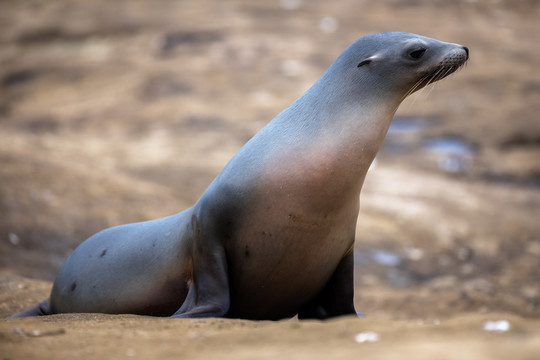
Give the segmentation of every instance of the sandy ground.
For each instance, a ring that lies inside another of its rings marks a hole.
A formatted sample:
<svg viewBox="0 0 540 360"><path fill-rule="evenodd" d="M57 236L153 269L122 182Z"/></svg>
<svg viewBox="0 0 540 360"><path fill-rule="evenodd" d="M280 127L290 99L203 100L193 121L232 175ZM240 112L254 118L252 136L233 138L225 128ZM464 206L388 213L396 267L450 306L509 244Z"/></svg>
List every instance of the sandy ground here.
<svg viewBox="0 0 540 360"><path fill-rule="evenodd" d="M368 315L363 319L338 319L326 322L300 322L294 319L272 322L213 319L184 321L133 316L69 315L0 321L0 353L3 359L122 358L328 358L363 356L383 359L406 355L412 359L533 359L540 351L540 244L538 214L540 210L540 93L539 2L534 0L450 1L395 0L371 1L114 1L0 1L0 318L45 299L61 263L82 240L105 227L166 216L190 206L243 143L311 85L346 46L360 36L373 32L395 30L413 32L470 47L472 59L464 70L405 101L362 191L356 243L356 308ZM484 331L486 322L499 320L502 331Z"/></svg>

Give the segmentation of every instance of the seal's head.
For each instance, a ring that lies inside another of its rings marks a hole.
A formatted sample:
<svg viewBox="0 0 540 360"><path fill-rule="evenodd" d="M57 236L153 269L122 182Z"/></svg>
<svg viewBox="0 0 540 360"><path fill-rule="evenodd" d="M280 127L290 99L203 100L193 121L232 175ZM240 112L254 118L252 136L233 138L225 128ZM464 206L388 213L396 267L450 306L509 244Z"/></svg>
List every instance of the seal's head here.
<svg viewBox="0 0 540 360"><path fill-rule="evenodd" d="M467 47L456 44L442 42L437 40L414 34L399 32L387 32L374 34L363 37L354 42L336 61L330 69L333 74L343 74L346 78L341 78L343 84L347 82L351 89L355 87L362 97L377 99L392 97L401 101L409 94L445 77L454 72L464 65L470 55Z"/></svg>

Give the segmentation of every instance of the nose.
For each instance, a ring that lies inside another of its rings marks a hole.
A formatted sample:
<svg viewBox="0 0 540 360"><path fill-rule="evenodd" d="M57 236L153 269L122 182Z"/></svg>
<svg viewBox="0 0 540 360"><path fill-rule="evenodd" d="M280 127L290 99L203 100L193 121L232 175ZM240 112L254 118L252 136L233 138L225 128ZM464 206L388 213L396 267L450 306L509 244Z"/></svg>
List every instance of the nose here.
<svg viewBox="0 0 540 360"><path fill-rule="evenodd" d="M466 46L462 46L463 49L466 53L468 59L469 56L469 50Z"/></svg>

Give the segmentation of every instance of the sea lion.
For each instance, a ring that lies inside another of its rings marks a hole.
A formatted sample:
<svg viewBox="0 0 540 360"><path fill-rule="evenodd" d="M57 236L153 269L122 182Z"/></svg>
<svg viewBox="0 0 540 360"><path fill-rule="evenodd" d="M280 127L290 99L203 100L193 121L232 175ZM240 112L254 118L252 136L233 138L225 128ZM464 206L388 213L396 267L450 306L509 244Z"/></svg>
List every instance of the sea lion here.
<svg viewBox="0 0 540 360"><path fill-rule="evenodd" d="M188 318L195 317L227 317L253 319L277 319L294 316L322 319L355 313L353 301L353 250L360 192L366 173L382 142L397 108L407 95L456 71L469 59L466 47L408 33L391 32L368 35L359 39L347 48L309 90L279 114L239 150L192 208L162 219L113 227L97 233L82 243L68 258L60 270L48 300L13 316L24 316L73 312L128 313Z"/></svg>

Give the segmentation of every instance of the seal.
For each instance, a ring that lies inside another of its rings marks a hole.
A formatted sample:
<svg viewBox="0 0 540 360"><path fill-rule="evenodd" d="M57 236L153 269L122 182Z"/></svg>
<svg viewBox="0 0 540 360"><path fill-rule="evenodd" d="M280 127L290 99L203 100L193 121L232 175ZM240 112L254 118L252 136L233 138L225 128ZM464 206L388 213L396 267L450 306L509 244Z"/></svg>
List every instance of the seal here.
<svg viewBox="0 0 540 360"><path fill-rule="evenodd" d="M81 244L68 258L59 271L49 299L14 316L25 316L62 313L130 313L181 318L204 317L224 317L254 319L279 319L293 316L322 319L356 313L353 302L353 251L360 193L365 176L384 138L396 110L407 95L456 71L469 59L466 47L408 33L391 32L374 34L360 38L347 48L309 90L279 114L241 148L215 179L194 206L182 212L162 219L113 227L95 234Z"/></svg>

